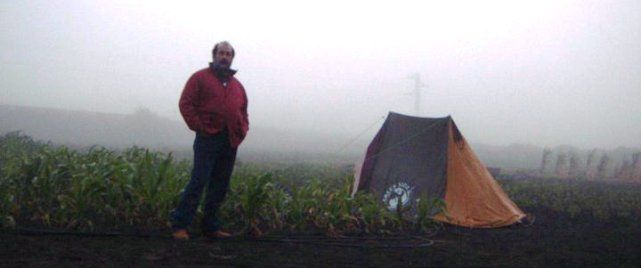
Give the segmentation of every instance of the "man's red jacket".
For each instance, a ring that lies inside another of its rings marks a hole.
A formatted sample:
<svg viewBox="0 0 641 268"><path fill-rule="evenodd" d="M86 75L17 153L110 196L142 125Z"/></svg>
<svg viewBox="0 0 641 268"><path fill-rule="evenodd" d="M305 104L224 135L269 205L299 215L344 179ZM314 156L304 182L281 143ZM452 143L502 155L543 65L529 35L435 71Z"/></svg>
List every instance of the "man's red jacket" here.
<svg viewBox="0 0 641 268"><path fill-rule="evenodd" d="M236 149L246 136L249 126L247 110L248 103L246 93L243 86L237 79L233 77L233 72L227 79L219 78L211 68L205 68L194 73L187 82L181 96L179 103L180 111L188 127L192 130L210 135L214 135L221 132L222 130L227 129L231 146Z"/></svg>

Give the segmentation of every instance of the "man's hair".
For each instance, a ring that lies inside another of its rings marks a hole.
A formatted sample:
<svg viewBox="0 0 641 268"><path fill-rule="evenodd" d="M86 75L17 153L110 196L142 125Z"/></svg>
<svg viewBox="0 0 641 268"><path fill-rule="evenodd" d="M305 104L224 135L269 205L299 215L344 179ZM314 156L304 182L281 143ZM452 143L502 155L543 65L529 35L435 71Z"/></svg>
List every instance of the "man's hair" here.
<svg viewBox="0 0 641 268"><path fill-rule="evenodd" d="M226 45L230 47L231 47L232 51L232 58L235 57L235 51L233 47L228 41L222 41L216 44L215 45L212 51L212 56L215 56L216 53L218 49L219 44L220 45Z"/></svg>

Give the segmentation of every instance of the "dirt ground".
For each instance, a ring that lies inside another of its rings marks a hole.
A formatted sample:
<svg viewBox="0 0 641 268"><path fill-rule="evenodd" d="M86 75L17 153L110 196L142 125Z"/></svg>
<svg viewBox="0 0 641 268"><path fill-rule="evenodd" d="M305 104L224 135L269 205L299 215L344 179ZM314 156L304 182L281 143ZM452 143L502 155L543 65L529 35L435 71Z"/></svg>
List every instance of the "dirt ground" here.
<svg viewBox="0 0 641 268"><path fill-rule="evenodd" d="M579 220L573 220L545 209L528 209L537 216L533 225L493 229L470 229L448 226L427 240L418 240L407 235L404 239L389 238L380 240L359 239L346 244L344 239L336 241L316 238L291 236L260 240L241 238L223 241L212 241L200 238L185 242L175 242L164 236L141 237L129 236L27 235L9 231L0 232L0 267L29 266L211 266L317 267L356 266L362 267L473 266L547 267L552 266L578 267L585 266L609 267L614 266L641 266L641 228L636 220L623 221L614 219L603 222L586 216Z"/></svg>

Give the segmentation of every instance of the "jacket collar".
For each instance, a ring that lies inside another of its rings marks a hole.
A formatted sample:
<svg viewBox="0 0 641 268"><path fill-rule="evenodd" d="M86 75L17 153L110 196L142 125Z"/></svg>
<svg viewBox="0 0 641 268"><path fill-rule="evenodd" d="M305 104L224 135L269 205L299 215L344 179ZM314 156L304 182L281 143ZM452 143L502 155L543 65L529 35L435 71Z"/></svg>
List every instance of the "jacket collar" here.
<svg viewBox="0 0 641 268"><path fill-rule="evenodd" d="M210 70L214 73L216 77L222 80L227 80L233 76L238 71L230 68L216 68L216 66L214 66L213 62L210 62L209 65Z"/></svg>

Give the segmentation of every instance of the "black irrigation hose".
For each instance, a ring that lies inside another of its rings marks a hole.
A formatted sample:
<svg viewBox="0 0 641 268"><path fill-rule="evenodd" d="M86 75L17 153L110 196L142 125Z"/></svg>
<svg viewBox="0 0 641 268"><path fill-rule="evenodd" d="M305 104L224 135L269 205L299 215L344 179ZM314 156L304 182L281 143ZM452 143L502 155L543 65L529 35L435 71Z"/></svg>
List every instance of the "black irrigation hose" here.
<svg viewBox="0 0 641 268"><path fill-rule="evenodd" d="M112 232L95 232L81 231L59 230L54 230L40 229L30 228L16 227L14 233L21 235L37 236L52 235L64 235L84 237L134 237L145 238L162 237L167 238L170 236L155 235L147 233L134 233Z"/></svg>
<svg viewBox="0 0 641 268"><path fill-rule="evenodd" d="M406 237L363 237L349 236L333 237L311 236L284 236L270 235L256 238L233 238L219 241L251 241L269 243L303 244L324 246L345 247L376 248L422 248L432 246L435 241L418 236ZM19 227L14 229L14 233L20 235L36 236L55 235L64 235L84 237L127 237L150 238L157 238L170 239L170 236L165 235L142 233L104 232L71 231L67 230L52 230L28 228Z"/></svg>
<svg viewBox="0 0 641 268"><path fill-rule="evenodd" d="M367 243L345 242L341 241L313 241L293 239L284 239L272 240L260 239L259 242L280 243L303 244L320 245L324 246L343 247L350 247L373 248L419 248L432 246L434 242L430 240L424 243L412 243L390 244L383 244L379 243L375 244Z"/></svg>
<svg viewBox="0 0 641 268"><path fill-rule="evenodd" d="M522 223L520 224L525 227L529 227L533 225L536 219L536 216L534 214L528 213L527 212L525 220L527 220L526 222Z"/></svg>
<svg viewBox="0 0 641 268"><path fill-rule="evenodd" d="M373 237L313 237L310 239L309 237L297 238L274 236L268 236L270 237L257 238L254 240L259 242L276 243L305 244L342 247L380 248L419 248L428 247L434 244L433 240L422 238L424 237L414 237L410 239L406 238L395 238Z"/></svg>

